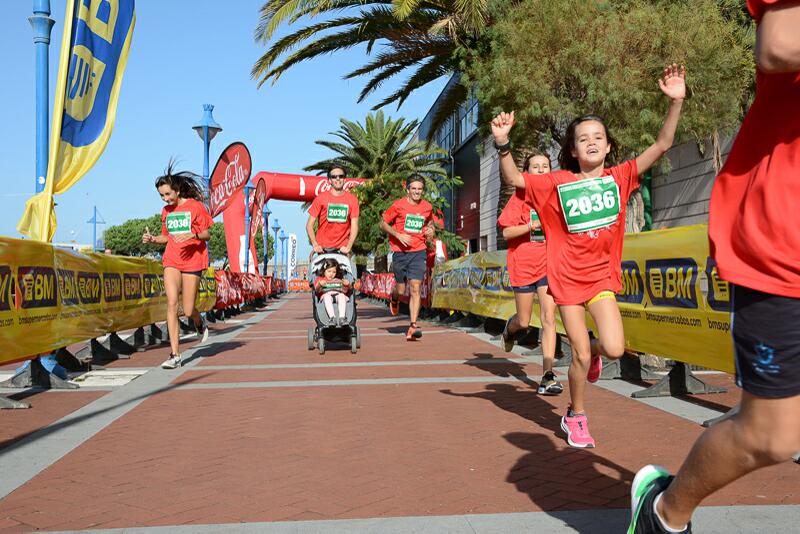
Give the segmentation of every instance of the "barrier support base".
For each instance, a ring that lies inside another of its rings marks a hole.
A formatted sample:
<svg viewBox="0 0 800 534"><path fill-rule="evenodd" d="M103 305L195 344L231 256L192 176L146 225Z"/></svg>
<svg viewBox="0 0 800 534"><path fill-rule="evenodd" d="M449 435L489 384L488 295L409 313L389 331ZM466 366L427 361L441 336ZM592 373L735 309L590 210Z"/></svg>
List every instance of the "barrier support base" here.
<svg viewBox="0 0 800 534"><path fill-rule="evenodd" d="M100 364L120 359L130 359L130 355L122 353L112 349L108 338L103 342L98 341L95 337L89 341L89 344L78 351L75 355L80 359L87 359L93 364Z"/></svg>
<svg viewBox="0 0 800 534"><path fill-rule="evenodd" d="M152 326L140 327L136 329L131 338L133 341L133 345L139 350L143 350L147 347L161 344L163 339L155 336L152 330Z"/></svg>
<svg viewBox="0 0 800 534"><path fill-rule="evenodd" d="M29 361L29 365L24 366L19 372L7 380L0 383L0 387L11 388L30 388L35 387L49 389L78 389L79 385L68 381L57 376L45 368L38 357Z"/></svg>
<svg viewBox="0 0 800 534"><path fill-rule="evenodd" d="M213 309L205 314L205 319L207 323L216 323L217 321L216 315L215 314Z"/></svg>
<svg viewBox="0 0 800 534"><path fill-rule="evenodd" d="M692 394L700 394L723 393L727 391L725 388L714 386L703 381L691 372L688 366L682 362L676 362L667 375L662 377L658 382L643 390L635 392L630 395L634 398L644 398Z"/></svg>
<svg viewBox="0 0 800 534"><path fill-rule="evenodd" d="M65 347L62 348L58 349L55 354L56 362L67 370L67 371L76 372L87 370L89 366L87 362L82 362Z"/></svg>
<svg viewBox="0 0 800 534"><path fill-rule="evenodd" d="M734 416L739 413L740 409L740 405L737 405L730 409L725 413L717 417L707 420L702 423L702 426L708 428L716 424L726 420Z"/></svg>
<svg viewBox="0 0 800 534"><path fill-rule="evenodd" d="M662 376L642 367L639 355L626 351L621 358L614 360L603 358L603 368L600 378L602 380L619 379L632 381L653 380L660 380Z"/></svg>
<svg viewBox="0 0 800 534"><path fill-rule="evenodd" d="M16 401L6 397L0 396L0 409L30 409L31 405L27 403Z"/></svg>

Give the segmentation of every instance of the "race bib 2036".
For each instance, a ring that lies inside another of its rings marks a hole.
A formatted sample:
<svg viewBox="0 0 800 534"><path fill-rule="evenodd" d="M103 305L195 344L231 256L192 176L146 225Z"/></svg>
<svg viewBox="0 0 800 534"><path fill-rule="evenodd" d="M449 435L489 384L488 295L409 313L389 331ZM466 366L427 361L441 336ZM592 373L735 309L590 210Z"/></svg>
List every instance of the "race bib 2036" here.
<svg viewBox="0 0 800 534"><path fill-rule="evenodd" d="M569 233L578 233L610 226L616 222L620 211L620 198L619 187L612 176L596 177L558 185L557 190L562 211Z"/></svg>
<svg viewBox="0 0 800 534"><path fill-rule="evenodd" d="M187 233L191 231L191 212L174 212L166 215L166 225L168 233L171 235L183 233Z"/></svg>
<svg viewBox="0 0 800 534"><path fill-rule="evenodd" d="M348 215L349 211L349 205L345 204L337 204L329 203L327 210L327 221L333 223L343 223L347 222Z"/></svg>
<svg viewBox="0 0 800 534"><path fill-rule="evenodd" d="M425 217L421 215L408 213L410 214L406 214L404 224L404 231L407 233L419 233L422 231L425 221Z"/></svg>

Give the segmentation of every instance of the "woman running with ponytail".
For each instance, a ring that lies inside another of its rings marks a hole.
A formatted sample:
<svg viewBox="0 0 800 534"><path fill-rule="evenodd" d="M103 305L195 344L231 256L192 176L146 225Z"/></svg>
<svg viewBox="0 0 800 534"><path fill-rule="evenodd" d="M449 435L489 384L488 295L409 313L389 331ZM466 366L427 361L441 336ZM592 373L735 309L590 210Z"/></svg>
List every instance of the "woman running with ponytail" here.
<svg viewBox="0 0 800 534"><path fill-rule="evenodd" d="M206 243L210 238L210 231L213 221L203 202L203 193L195 174L186 171L175 172L170 162L164 174L156 180L155 186L166 206L162 209L162 235L151 235L147 227L142 239L144 243L167 244L163 256L164 280L167 297L167 323L171 348L170 356L160 367L167 369L173 369L181 365L178 299L180 293L184 315L192 319L202 342L208 338L208 329L201 315L194 307L203 270L209 266L208 251Z"/></svg>
<svg viewBox="0 0 800 534"><path fill-rule="evenodd" d="M622 320L614 294L621 289L621 258L625 221L625 209L630 193L639 187L639 175L649 169L672 145L686 91L683 66L674 64L665 68L658 87L671 100L666 118L655 142L636 158L606 169L606 159L614 146L606 126L598 115L588 115L575 119L568 127L563 140L559 161L562 170L536 177L519 172L510 151L509 133L514 124L514 113L502 113L493 119L491 126L505 181L525 192L525 198L533 205L540 217L547 240L547 274L549 289L557 304L572 348L573 360L568 373L571 405L560 423L570 445L577 448L594 447L595 443L589 431L585 408L585 383L598 381L602 369L601 354L613 359L620 358L624 354L625 343ZM597 327L597 339L590 341L586 328L585 310L590 313Z"/></svg>
<svg viewBox="0 0 800 534"><path fill-rule="evenodd" d="M509 199L498 220L498 224L502 229L502 233L508 244L507 263L510 282L515 297L516 313L508 319L502 334L504 352L510 352L520 334L528 331L535 293L539 296L540 312L540 319L542 327L543 375L538 388L538 394L557 395L563 391L563 387L556 377L553 371L558 335L555 329L555 316L556 306L552 297L548 292L548 283L546 273L546 248L545 237L539 217L531 204L526 201L524 191L518 190ZM551 172L550 160L546 155L536 152L524 160L523 170L532 175L543 175Z"/></svg>

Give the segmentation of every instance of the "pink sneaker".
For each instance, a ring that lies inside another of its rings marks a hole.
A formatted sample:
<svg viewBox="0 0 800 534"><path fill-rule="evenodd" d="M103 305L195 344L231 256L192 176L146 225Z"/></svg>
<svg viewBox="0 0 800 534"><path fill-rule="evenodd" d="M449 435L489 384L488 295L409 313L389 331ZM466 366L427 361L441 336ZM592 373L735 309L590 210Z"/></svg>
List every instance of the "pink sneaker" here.
<svg viewBox="0 0 800 534"><path fill-rule="evenodd" d="M587 381L590 383L595 383L599 380L602 370L603 365L602 363L602 359L600 355L593 355L591 358L587 376Z"/></svg>
<svg viewBox="0 0 800 534"><path fill-rule="evenodd" d="M587 417L582 414L570 416L568 415L563 416L561 422L561 428L566 433L568 443L571 447L578 448L595 448L595 443L589 432Z"/></svg>

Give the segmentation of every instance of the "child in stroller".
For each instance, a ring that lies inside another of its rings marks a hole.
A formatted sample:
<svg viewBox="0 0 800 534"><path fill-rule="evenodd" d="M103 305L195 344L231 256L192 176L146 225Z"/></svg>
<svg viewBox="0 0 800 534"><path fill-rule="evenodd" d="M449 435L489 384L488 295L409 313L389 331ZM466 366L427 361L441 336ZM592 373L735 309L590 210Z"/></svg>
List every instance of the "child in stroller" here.
<svg viewBox="0 0 800 534"><path fill-rule="evenodd" d="M312 300L313 316L317 327L308 329L308 350L318 348L321 355L325 353L325 341L350 343L352 353L356 353L360 345L360 333L356 324L357 314L353 288L355 281L355 275L349 258L335 249L325 249L323 253L312 256L309 272L309 281L313 287Z"/></svg>
<svg viewBox="0 0 800 534"><path fill-rule="evenodd" d="M320 297L328 314L330 326L344 326L347 322L347 305L351 291L351 284L349 280L345 279L338 261L332 258L325 258L322 262L318 272L314 285L314 289ZM334 308L334 301L337 305L337 309Z"/></svg>

